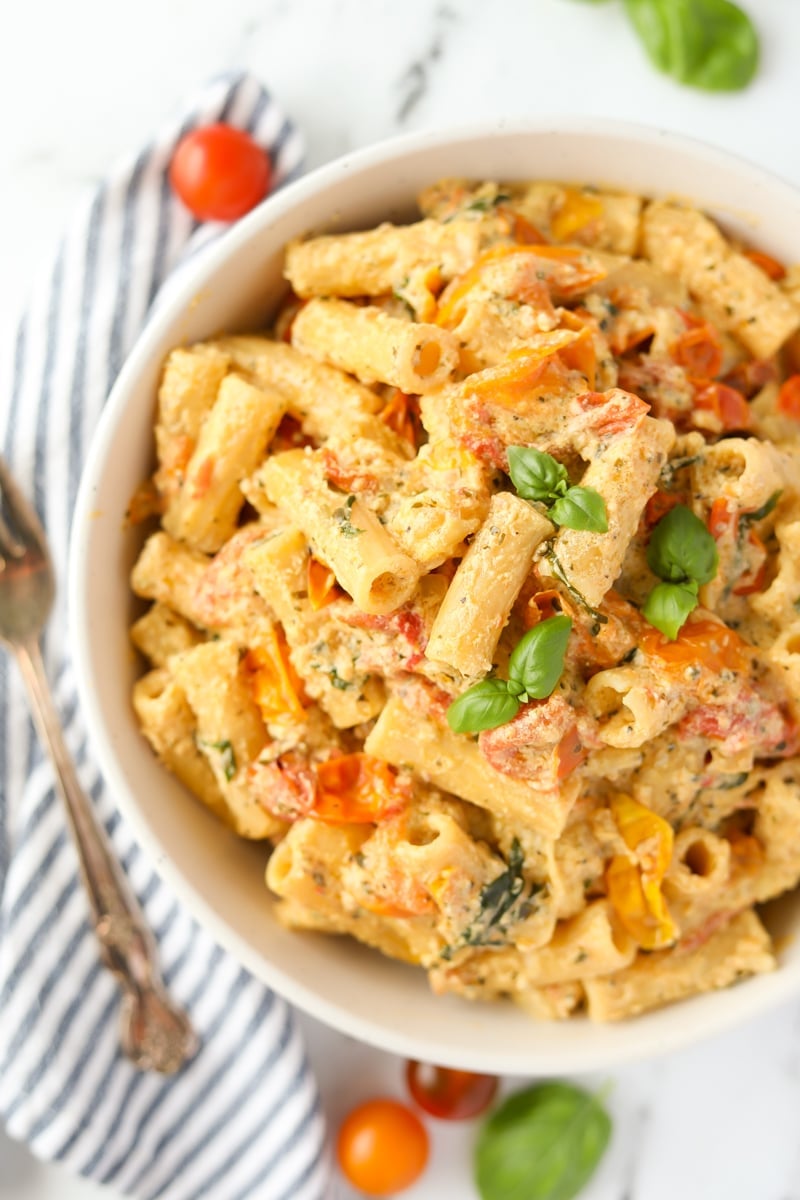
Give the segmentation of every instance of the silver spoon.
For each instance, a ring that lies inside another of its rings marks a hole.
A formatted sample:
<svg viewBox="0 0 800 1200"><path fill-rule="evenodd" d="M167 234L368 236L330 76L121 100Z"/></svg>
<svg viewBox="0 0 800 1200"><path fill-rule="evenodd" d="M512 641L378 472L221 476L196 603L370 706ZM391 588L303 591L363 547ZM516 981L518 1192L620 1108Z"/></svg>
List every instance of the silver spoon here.
<svg viewBox="0 0 800 1200"><path fill-rule="evenodd" d="M82 875L103 960L116 977L122 991L121 1036L122 1049L138 1069L174 1073L195 1053L198 1041L185 1014L169 998L158 970L155 942L79 780L65 743L40 654L39 638L50 613L55 592L53 568L44 533L34 511L0 457L0 640L14 653L27 688L32 715L42 743L50 755L78 853Z"/></svg>

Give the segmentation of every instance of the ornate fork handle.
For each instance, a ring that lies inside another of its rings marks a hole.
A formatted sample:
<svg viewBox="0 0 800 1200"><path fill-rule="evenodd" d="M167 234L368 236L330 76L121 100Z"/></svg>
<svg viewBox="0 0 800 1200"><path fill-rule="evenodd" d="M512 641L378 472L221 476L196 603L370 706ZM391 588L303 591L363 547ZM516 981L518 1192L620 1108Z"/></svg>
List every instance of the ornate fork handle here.
<svg viewBox="0 0 800 1200"><path fill-rule="evenodd" d="M17 647L18 664L29 693L35 724L54 766L58 788L63 796L79 857L81 869L104 962L115 973L123 992L122 1025L123 1048L137 1067L168 1073L176 1071L196 1050L196 1039L184 1013L172 1003L161 981L157 965L154 941L80 782L62 736L60 722L47 681L38 642L30 638Z"/></svg>

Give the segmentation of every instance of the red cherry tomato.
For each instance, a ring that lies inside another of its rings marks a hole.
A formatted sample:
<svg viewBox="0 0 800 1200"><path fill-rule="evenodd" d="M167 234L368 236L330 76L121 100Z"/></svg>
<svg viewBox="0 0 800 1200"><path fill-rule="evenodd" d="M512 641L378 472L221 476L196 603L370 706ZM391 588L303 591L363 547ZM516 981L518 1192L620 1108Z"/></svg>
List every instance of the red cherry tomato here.
<svg viewBox="0 0 800 1200"><path fill-rule="evenodd" d="M342 1172L355 1187L370 1196L380 1197L394 1194L411 1186L424 1170L428 1160L429 1142L427 1132L416 1114L404 1105L394 1100L380 1098L365 1102L350 1112L340 1128L337 1140L337 1156Z"/></svg>
<svg viewBox="0 0 800 1200"><path fill-rule="evenodd" d="M448 1120L466 1120L479 1115L491 1104L498 1086L498 1079L493 1076L440 1067L411 1060L407 1063L406 1072L407 1085L414 1100L424 1111L437 1118Z"/></svg>
<svg viewBox="0 0 800 1200"><path fill-rule="evenodd" d="M269 189L271 170L269 155L245 132L220 122L189 132L178 145L169 168L170 183L181 200L194 216L202 220L232 221L244 215L263 199Z"/></svg>

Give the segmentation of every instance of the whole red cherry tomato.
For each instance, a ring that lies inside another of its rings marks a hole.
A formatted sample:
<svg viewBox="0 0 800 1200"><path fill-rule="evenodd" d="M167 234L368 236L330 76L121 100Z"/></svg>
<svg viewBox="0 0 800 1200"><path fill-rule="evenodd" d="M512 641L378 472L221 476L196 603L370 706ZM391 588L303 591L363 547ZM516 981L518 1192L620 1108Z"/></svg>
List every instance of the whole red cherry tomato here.
<svg viewBox="0 0 800 1200"><path fill-rule="evenodd" d="M498 1086L498 1079L493 1076L440 1067L411 1060L407 1063L406 1074L408 1088L414 1100L424 1111L437 1118L448 1120L467 1120L479 1115L491 1104Z"/></svg>
<svg viewBox="0 0 800 1200"><path fill-rule="evenodd" d="M194 216L202 220L233 221L249 211L268 193L271 175L271 164L267 154L248 133L221 122L193 130L179 142L169 168L170 183L181 200Z"/></svg>
<svg viewBox="0 0 800 1200"><path fill-rule="evenodd" d="M337 1156L342 1172L355 1187L369 1196L380 1197L394 1194L407 1188L415 1182L426 1166L429 1150L428 1134L416 1114L404 1105L392 1099L379 1098L365 1102L350 1112L340 1128L337 1140Z"/></svg>

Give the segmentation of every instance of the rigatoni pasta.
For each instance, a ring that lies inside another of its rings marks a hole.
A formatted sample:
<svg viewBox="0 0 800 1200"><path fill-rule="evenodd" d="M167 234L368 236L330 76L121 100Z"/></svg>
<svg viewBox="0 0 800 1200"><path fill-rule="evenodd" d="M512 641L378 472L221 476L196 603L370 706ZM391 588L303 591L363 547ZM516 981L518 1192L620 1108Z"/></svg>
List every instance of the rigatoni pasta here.
<svg viewBox="0 0 800 1200"><path fill-rule="evenodd" d="M166 766L237 835L265 842L266 881L287 928L345 934L427 972L434 991L480 1000L510 999L537 1019L616 1020L777 966L756 906L800 881L800 432L791 398L800 384L782 348L800 327L795 271L776 283L705 214L685 206L552 181L500 183L445 179L424 191L416 223L310 237L287 247L288 298L272 331L222 336L169 354L158 394L153 481L162 528L150 530L130 579L135 593L150 604L130 632L148 667L133 689L133 705L147 741Z"/></svg>

